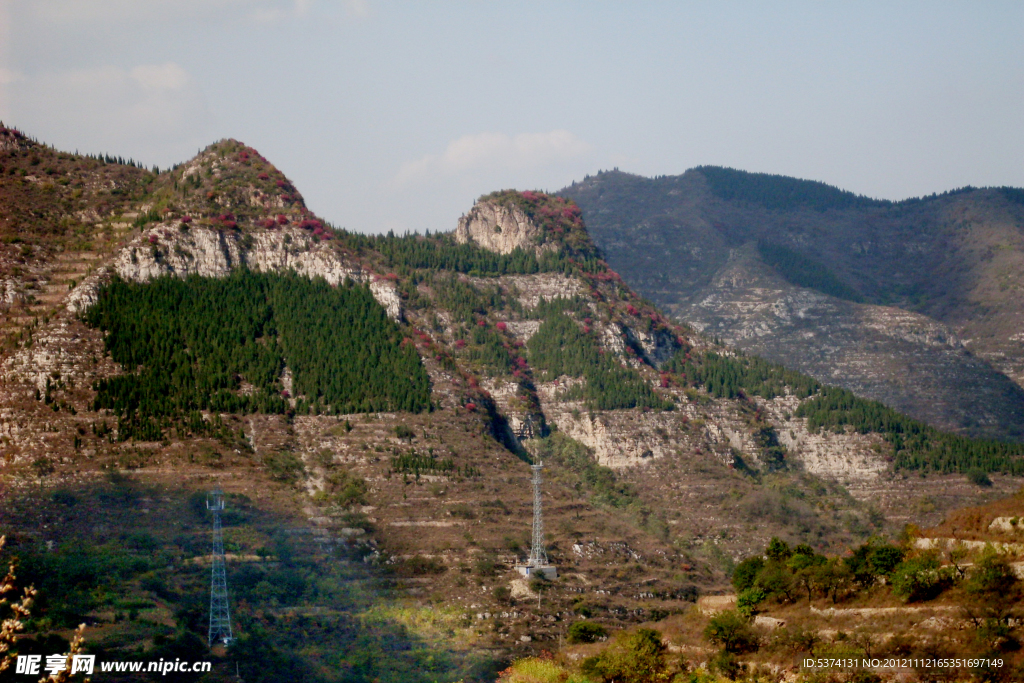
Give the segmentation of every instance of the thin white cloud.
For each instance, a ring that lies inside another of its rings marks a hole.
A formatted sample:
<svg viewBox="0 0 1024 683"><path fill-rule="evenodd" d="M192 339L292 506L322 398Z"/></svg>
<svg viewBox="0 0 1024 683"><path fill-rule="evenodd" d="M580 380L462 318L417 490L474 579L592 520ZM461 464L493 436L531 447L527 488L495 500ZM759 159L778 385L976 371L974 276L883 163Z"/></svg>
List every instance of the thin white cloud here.
<svg viewBox="0 0 1024 683"><path fill-rule="evenodd" d="M522 133L515 136L490 132L467 135L452 141L440 155L428 155L402 164L395 178L397 184L402 185L419 182L438 175L452 176L480 170L503 169L535 169L571 161L591 151L592 146L566 130L559 129L544 133Z"/></svg>
<svg viewBox="0 0 1024 683"><path fill-rule="evenodd" d="M147 92L176 91L183 91L188 87L190 80L188 73L177 64L169 62L158 65L140 65L133 68L129 73L130 77L134 80Z"/></svg>

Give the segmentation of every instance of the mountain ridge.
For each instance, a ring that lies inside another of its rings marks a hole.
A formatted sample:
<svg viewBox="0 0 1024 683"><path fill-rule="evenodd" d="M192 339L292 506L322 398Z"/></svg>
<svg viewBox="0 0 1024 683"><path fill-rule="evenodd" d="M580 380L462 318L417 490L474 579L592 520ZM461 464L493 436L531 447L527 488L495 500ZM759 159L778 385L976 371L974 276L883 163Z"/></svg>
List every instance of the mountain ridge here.
<svg viewBox="0 0 1024 683"><path fill-rule="evenodd" d="M1024 366L1024 344L1014 336L1024 318L1016 294L1022 285L1013 268L1022 261L1024 216L1012 188L966 189L896 203L865 199L854 209L824 205L854 201L857 196L816 182L721 169L736 191L718 191L699 168L650 180L616 171L591 177L561 192L581 204L594 238L627 281L682 320L749 351L850 388L947 429L996 438L1021 439ZM821 207L799 206L792 189L807 187ZM918 329L945 343L911 339ZM919 397L910 389L917 384L933 388Z"/></svg>

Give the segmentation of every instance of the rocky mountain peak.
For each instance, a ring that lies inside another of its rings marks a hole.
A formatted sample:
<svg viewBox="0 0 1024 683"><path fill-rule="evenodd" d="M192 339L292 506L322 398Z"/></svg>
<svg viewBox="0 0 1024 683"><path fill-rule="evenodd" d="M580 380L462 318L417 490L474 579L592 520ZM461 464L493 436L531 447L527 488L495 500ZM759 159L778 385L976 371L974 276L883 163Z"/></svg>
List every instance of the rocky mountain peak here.
<svg viewBox="0 0 1024 683"><path fill-rule="evenodd" d="M481 200L475 204L469 212L460 218L455 233L455 240L462 244L473 243L487 249L506 255L518 248L529 250L540 250L538 242L542 235L541 228L532 221L520 207L514 204L506 204L491 200Z"/></svg>
<svg viewBox="0 0 1024 683"><path fill-rule="evenodd" d="M505 190L482 196L468 213L460 217L454 239L461 244L472 243L489 250L507 255L518 248L539 254L545 251L563 251L583 257L597 256L597 250L584 226L581 210L574 201L540 192Z"/></svg>
<svg viewBox="0 0 1024 683"><path fill-rule="evenodd" d="M315 220L307 208L302 196L287 177L256 150L234 139L226 139L210 145L192 159L160 175L151 194L152 201L143 206L143 210L163 218L167 215L181 214L199 222L209 222L212 226L244 229L248 227L270 228L273 221L281 225Z"/></svg>

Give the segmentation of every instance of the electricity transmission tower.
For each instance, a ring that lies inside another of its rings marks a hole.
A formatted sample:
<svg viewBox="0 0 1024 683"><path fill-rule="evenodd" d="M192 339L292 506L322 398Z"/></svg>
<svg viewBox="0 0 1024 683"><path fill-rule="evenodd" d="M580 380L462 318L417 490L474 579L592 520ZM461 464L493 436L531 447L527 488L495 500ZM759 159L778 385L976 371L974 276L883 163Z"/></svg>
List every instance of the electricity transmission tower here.
<svg viewBox="0 0 1024 683"><path fill-rule="evenodd" d="M538 463L531 466L533 477L533 521L531 551L528 564L535 566L545 566L549 563L544 545L541 488L541 475L542 463Z"/></svg>
<svg viewBox="0 0 1024 683"><path fill-rule="evenodd" d="M230 620L223 541L220 513L224 510L224 493L218 488L207 495L207 508L214 514L213 535L213 545L209 631L208 640L211 647L216 643L229 644L233 639Z"/></svg>
<svg viewBox="0 0 1024 683"><path fill-rule="evenodd" d="M532 481L533 493L533 504L534 510L530 556L526 564L517 566L517 570L523 575L528 577L534 574L541 574L545 577L551 579L556 578L557 572L556 567L550 564L546 552L544 538L541 487L541 470L544 463L538 463L531 466L533 477Z"/></svg>

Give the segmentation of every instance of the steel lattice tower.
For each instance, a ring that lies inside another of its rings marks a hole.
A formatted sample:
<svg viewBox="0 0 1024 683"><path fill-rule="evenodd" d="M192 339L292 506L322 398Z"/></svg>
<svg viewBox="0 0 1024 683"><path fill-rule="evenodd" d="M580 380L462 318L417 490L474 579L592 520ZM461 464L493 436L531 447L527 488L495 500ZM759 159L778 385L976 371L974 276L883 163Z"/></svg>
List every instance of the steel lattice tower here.
<svg viewBox="0 0 1024 683"><path fill-rule="evenodd" d="M534 510L531 551L528 565L535 566L546 566L548 562L544 542L541 491L541 470L544 463L538 463L531 466L533 474L533 484Z"/></svg>
<svg viewBox="0 0 1024 683"><path fill-rule="evenodd" d="M209 643L211 647L216 643L228 644L233 640L228 600L224 549L220 514L224 509L224 493L218 488L207 495L207 508L214 514L212 569L210 606Z"/></svg>

